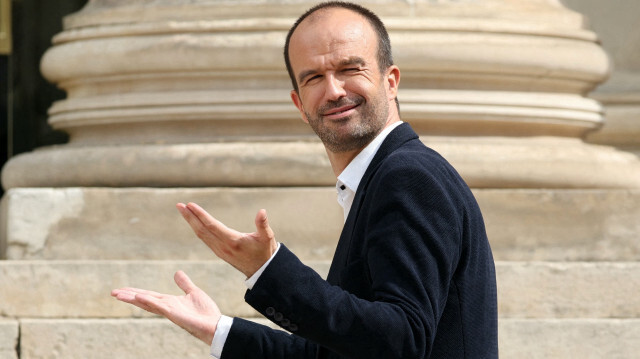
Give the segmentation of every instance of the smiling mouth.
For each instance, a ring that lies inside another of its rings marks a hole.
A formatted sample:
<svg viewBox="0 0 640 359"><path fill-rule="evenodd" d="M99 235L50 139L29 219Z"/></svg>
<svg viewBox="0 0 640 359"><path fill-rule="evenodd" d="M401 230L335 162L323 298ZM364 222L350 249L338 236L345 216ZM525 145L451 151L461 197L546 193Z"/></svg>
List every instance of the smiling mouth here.
<svg viewBox="0 0 640 359"><path fill-rule="evenodd" d="M352 104L354 105L341 106L324 112L322 115L325 119L336 120L344 119L352 114L355 110L360 104Z"/></svg>

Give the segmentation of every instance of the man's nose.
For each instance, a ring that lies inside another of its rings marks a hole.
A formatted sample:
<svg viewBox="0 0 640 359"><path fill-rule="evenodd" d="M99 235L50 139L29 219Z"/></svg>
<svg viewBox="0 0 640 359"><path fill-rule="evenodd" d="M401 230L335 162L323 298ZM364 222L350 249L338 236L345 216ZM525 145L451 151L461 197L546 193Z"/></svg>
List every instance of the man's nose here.
<svg viewBox="0 0 640 359"><path fill-rule="evenodd" d="M344 88L344 81L341 80L332 75L327 77L325 93L326 100L337 100L345 96L346 96L346 92Z"/></svg>

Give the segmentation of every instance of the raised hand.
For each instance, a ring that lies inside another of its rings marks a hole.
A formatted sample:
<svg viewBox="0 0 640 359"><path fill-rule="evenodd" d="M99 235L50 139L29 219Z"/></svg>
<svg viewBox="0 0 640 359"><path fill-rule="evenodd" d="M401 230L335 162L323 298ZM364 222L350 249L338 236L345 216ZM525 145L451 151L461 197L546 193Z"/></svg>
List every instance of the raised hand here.
<svg viewBox="0 0 640 359"><path fill-rule="evenodd" d="M252 276L272 255L277 247L274 234L268 223L266 212L264 209L258 212L255 219L256 232L250 233L242 233L229 228L216 219L195 203L181 204L175 205L196 234L217 256L230 264L248 277Z"/></svg>
<svg viewBox="0 0 640 359"><path fill-rule="evenodd" d="M208 295L195 285L184 272L178 271L174 276L175 283L186 293L182 296L169 295L136 288L122 288L113 290L111 295L121 301L132 304L154 314L162 315L208 345L211 345L213 338L221 313L217 305Z"/></svg>

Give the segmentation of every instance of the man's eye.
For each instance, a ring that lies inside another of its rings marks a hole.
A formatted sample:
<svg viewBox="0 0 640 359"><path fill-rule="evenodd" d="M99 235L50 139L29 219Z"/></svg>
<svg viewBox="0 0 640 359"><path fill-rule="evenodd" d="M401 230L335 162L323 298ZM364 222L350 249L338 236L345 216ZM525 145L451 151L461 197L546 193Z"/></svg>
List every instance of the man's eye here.
<svg viewBox="0 0 640 359"><path fill-rule="evenodd" d="M306 82L307 84L312 82L322 77L320 76L322 75L316 75L309 77Z"/></svg>

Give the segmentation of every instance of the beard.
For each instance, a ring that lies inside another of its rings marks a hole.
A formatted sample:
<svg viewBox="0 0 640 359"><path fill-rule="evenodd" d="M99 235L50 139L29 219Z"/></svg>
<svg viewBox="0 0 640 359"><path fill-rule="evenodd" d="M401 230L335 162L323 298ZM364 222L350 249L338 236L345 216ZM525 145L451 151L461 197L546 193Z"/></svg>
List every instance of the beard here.
<svg viewBox="0 0 640 359"><path fill-rule="evenodd" d="M361 96L344 97L336 101L331 101L319 108L315 117L304 111L311 127L323 143L326 149L334 153L342 153L364 148L368 144L379 134L384 127L388 118L389 108L383 92L381 95L368 102ZM322 114L331 109L346 106L352 106L357 105L355 113L341 120L339 124L334 124L330 127L324 121Z"/></svg>

